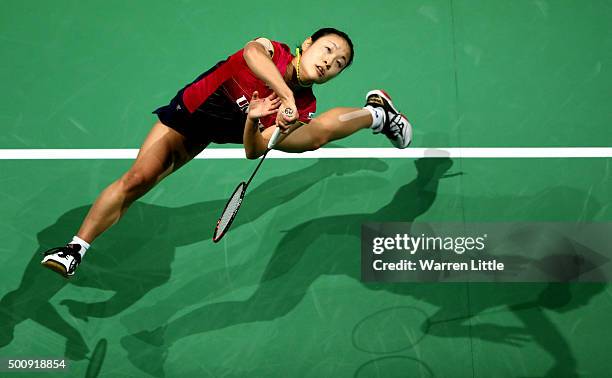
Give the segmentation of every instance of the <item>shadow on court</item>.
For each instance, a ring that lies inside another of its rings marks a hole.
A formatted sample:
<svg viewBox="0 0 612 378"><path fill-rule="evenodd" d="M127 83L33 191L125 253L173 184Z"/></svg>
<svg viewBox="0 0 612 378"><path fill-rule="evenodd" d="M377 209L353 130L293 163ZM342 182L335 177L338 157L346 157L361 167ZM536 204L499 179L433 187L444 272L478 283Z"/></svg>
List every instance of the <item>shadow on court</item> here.
<svg viewBox="0 0 612 378"><path fill-rule="evenodd" d="M210 303L155 328L141 327L141 331L123 338L121 342L135 366L155 376L164 376L163 366L169 346L185 337L245 323L273 320L289 313L300 303L315 280L324 275L342 275L360 280L360 226L366 222L411 222L428 211L436 199L439 181L443 179L453 163L451 159L421 159L416 161L417 177L399 188L389 203L376 212L322 217L299 224L286 232L277 246L254 293L247 300ZM603 284L469 284L463 283L395 284L364 284L368 289L384 291L405 297L408 305L423 302L438 307L438 312L428 314L417 308L403 307L404 316L399 316L393 308L379 312L382 317L397 316L396 326L388 331L396 345L363 345L369 343L380 342L380 338L371 337L373 333L358 334L368 328L359 323L353 335L353 345L358 349L379 356L357 368L356 375L369 371L385 372L385 364L413 366L431 371L426 362L409 358L386 358L396 353L408 351L427 335L441 338L474 338L502 345L518 346L533 341L554 358L553 366L542 366L549 376L573 376L577 368L569 343L548 316L546 310L562 313L587 305L591 298L603 290ZM465 206L499 206L499 201L514 204L509 211L518 219L533 219L544 206L551 206L564 200L564 211L575 219L580 213L588 220L600 205L589 195L569 188L559 187L545 191L534 197L492 198L465 198ZM522 326L510 326L494 321L481 320L499 308L521 321ZM403 335L396 329L411 328L410 335ZM419 323L409 314L420 314ZM406 169L406 175L411 177L410 169ZM178 304L173 313L181 308Z"/></svg>
<svg viewBox="0 0 612 378"><path fill-rule="evenodd" d="M50 302L51 298L67 284L110 291L114 294L104 301L89 303L72 300L61 301L75 318L86 321L90 318L103 318L115 316L131 306L151 290L167 282L171 273L171 266L177 247L210 239L213 227L226 201L222 199L203 202L176 208L170 208L138 202L134 203L124 218L106 234L97 240L93 250L86 256L75 277L67 280L39 266L43 251L61 244L77 230L90 206L78 207L65 213L52 225L37 233L39 247L26 267L19 288L5 294L0 301L0 348L9 345L13 339L15 326L25 321L31 320L66 339L65 357L72 360L82 360L88 358L89 348L78 328L62 317ZM378 159L334 161L322 159L307 168L285 175L272 178L260 184L247 194L249 199L243 210L248 209L248 215L238 216L233 226L237 228L259 217L296 197L330 176L348 174L359 171L381 172L387 169L387 165ZM210 277L220 283L227 277Z"/></svg>

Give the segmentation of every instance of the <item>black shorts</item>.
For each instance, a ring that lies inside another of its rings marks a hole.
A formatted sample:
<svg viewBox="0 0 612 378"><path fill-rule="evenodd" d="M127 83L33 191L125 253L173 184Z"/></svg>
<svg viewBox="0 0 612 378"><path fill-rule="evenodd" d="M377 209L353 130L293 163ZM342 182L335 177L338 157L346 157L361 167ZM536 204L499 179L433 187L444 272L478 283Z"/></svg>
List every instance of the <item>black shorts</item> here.
<svg viewBox="0 0 612 378"><path fill-rule="evenodd" d="M163 124L175 130L188 138L200 143L243 143L243 135L246 116L223 92L223 87L219 87L195 112L190 113L182 101L184 88L172 99L168 105L160 107L153 112Z"/></svg>

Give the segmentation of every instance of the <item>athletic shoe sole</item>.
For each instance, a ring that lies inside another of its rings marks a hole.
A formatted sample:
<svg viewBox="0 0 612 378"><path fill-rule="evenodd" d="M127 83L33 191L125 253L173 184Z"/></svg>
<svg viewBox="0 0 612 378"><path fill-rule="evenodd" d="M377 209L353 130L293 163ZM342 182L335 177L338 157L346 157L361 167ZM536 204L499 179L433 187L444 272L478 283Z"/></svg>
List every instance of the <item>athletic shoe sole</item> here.
<svg viewBox="0 0 612 378"><path fill-rule="evenodd" d="M400 113L402 117L406 120L405 133L408 137L408 142L405 146L399 147L396 148L404 149L410 146L412 142L412 133L413 129L411 124L408 119L404 115Z"/></svg>
<svg viewBox="0 0 612 378"><path fill-rule="evenodd" d="M383 90L371 90L373 91L369 91L366 95L366 103L368 98L372 95L378 95L382 97L387 101L394 112L397 113L401 114L394 106L392 101L389 95Z"/></svg>
<svg viewBox="0 0 612 378"><path fill-rule="evenodd" d="M41 266L42 265L57 273L61 275L65 278L69 278L71 276L69 275L68 275L66 270L64 266L52 260L48 260L44 262L41 262Z"/></svg>

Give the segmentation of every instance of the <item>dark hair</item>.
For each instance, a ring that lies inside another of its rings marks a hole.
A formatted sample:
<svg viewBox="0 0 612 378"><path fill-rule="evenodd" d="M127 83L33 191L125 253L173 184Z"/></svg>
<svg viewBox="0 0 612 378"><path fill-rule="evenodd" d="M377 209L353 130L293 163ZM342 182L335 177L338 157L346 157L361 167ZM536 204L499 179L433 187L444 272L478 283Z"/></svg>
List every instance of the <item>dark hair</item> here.
<svg viewBox="0 0 612 378"><path fill-rule="evenodd" d="M337 29L333 28L321 28L311 35L311 38L313 43L320 38L326 35L334 34L344 39L348 43L350 51L350 57L347 62L346 66L344 68L350 66L354 58L354 47L352 42L349 36L345 33Z"/></svg>

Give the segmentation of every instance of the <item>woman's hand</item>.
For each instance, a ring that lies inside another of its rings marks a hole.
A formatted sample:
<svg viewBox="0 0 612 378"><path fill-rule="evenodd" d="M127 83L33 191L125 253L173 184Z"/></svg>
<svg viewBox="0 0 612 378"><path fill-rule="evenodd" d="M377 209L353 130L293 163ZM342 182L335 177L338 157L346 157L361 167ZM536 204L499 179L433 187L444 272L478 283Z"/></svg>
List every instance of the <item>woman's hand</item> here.
<svg viewBox="0 0 612 378"><path fill-rule="evenodd" d="M298 119L299 114L293 98L282 101L281 105L277 114L276 125L280 128L282 133L287 133L288 130L291 124L295 123Z"/></svg>
<svg viewBox="0 0 612 378"><path fill-rule="evenodd" d="M249 105L247 117L250 119L255 121L262 117L268 116L277 113L280 106L281 106L281 102L277 95L274 92L270 95L264 99L260 99L257 91L254 91Z"/></svg>

